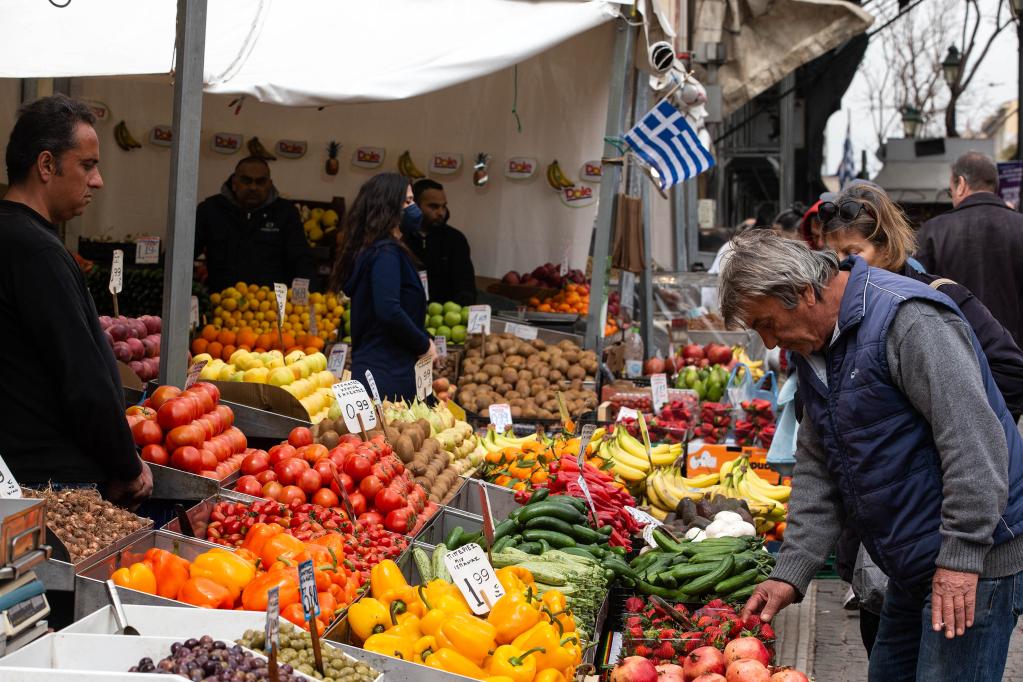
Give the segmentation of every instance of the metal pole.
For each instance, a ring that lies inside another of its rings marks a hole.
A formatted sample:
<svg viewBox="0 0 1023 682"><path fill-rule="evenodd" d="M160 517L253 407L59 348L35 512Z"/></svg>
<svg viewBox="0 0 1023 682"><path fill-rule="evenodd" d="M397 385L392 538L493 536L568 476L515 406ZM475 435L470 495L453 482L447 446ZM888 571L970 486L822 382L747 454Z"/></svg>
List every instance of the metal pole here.
<svg viewBox="0 0 1023 682"><path fill-rule="evenodd" d="M592 273L589 309L587 314L585 344L588 349L597 349L604 332L601 321L605 303L605 290L609 274L609 254L616 195L620 181L621 169L619 165L605 165L599 195L599 203L595 228L592 261ZM626 82L632 71L632 58L635 30L624 21L619 21L616 26L616 35L613 58L605 132L606 136L617 137L624 133L623 126L628 106L625 98ZM612 145L605 143L603 150L603 157L614 157L620 154Z"/></svg>
<svg viewBox="0 0 1023 682"><path fill-rule="evenodd" d="M779 201L778 212L782 211L791 206L794 200L796 123L795 118L795 73L793 72L784 78L779 86L786 95L779 101L780 135L779 145L780 151Z"/></svg>
<svg viewBox="0 0 1023 682"><path fill-rule="evenodd" d="M643 248L643 269L640 275L638 318L640 322L640 331L648 357L652 356L654 351L653 318L651 239L651 211L650 188L651 179L643 173L637 173L636 181L630 188L635 191L637 184L640 193ZM649 89L645 75L638 71L635 80L633 115L633 122L638 120L647 112L649 97ZM633 164L632 168L638 171L638 164Z"/></svg>
<svg viewBox="0 0 1023 682"><path fill-rule="evenodd" d="M160 383L182 386L186 377L191 287L193 271L197 185L202 109L204 56L207 12L207 0L178 0L177 11L173 121L173 141L171 160L164 282L162 347L160 369Z"/></svg>
<svg viewBox="0 0 1023 682"><path fill-rule="evenodd" d="M1017 160L1023 161L1023 112L1021 112L1021 105L1023 105L1023 16L1017 16L1017 36L1018 40L1017 61L1018 74L1017 87L1017 108L1016 112L1017 122L1017 151L1016 156ZM1023 207L1017 207L1017 210L1023 210Z"/></svg>

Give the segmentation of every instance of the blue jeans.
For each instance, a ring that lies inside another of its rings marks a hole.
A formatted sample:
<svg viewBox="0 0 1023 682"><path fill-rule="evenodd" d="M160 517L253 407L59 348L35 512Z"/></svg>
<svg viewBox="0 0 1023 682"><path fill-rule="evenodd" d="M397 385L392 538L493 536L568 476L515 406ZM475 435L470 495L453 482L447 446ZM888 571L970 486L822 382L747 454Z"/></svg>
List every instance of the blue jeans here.
<svg viewBox="0 0 1023 682"><path fill-rule="evenodd" d="M980 579L977 586L974 624L961 636L948 641L943 632L934 632L931 626L931 582L912 589L902 588L890 582L885 597L877 638L869 660L869 680L873 682L899 682L903 681L938 682L946 680L958 682L993 682L1002 679L1011 634L1023 609L1023 572L1002 578Z"/></svg>

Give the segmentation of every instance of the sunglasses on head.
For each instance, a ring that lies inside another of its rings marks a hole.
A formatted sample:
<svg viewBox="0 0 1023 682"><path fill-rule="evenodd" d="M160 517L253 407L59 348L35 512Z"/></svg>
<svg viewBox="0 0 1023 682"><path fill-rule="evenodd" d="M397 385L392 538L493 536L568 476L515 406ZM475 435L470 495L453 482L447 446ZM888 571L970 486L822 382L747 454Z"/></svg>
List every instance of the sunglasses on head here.
<svg viewBox="0 0 1023 682"><path fill-rule="evenodd" d="M848 200L837 203L829 201L821 203L818 209L818 215L822 225L827 226L831 221L837 217L846 222L851 222L862 212L866 210L868 214L871 214L870 208L863 202L852 200Z"/></svg>

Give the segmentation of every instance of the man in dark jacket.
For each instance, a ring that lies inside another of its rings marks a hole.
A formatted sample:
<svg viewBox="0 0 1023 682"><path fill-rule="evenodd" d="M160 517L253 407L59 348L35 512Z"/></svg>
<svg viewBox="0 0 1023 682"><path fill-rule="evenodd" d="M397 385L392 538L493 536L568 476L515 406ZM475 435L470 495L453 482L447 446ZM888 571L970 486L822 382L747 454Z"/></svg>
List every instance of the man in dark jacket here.
<svg viewBox="0 0 1023 682"><path fill-rule="evenodd" d="M298 210L291 202L280 197L271 180L267 161L257 157L248 157L239 161L232 176L224 183L219 194L209 197L198 206L196 223L195 252L197 257L206 252L207 285L211 291L218 291L240 282L270 286L278 281L290 285L295 277L313 278L312 253L305 239Z"/></svg>
<svg viewBox="0 0 1023 682"><path fill-rule="evenodd" d="M413 186L414 200L423 214L422 223L419 230L411 234L406 233L403 238L406 244L427 271L429 300L440 302L452 301L461 305L470 305L476 302L475 276L469 245L465 236L457 229L447 224L449 214L444 187L432 179L422 179Z"/></svg>
<svg viewBox="0 0 1023 682"><path fill-rule="evenodd" d="M916 257L928 272L951 279L969 289L1013 336L1018 344L1023 345L1023 215L1011 209L994 193L998 190L997 167L988 157L976 152L970 152L960 157L953 165L950 189L954 208L949 212L927 221L918 233L919 248Z"/></svg>

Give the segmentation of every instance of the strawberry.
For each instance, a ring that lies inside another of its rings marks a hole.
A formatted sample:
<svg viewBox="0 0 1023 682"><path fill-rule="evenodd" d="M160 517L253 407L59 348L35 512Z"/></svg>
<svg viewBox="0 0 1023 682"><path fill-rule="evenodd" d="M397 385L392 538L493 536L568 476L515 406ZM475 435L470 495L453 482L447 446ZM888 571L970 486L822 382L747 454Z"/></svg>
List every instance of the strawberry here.
<svg viewBox="0 0 1023 682"><path fill-rule="evenodd" d="M635 639L642 639L646 637L642 628L638 626L633 626L628 628L629 635Z"/></svg>
<svg viewBox="0 0 1023 682"><path fill-rule="evenodd" d="M666 628L659 633L659 639L663 640L674 639L678 639L678 634L676 630L670 628Z"/></svg>
<svg viewBox="0 0 1023 682"><path fill-rule="evenodd" d="M642 626L644 619L640 616L631 616L626 619L625 626L630 627Z"/></svg>
<svg viewBox="0 0 1023 682"><path fill-rule="evenodd" d="M629 597L625 603L625 611L631 613L637 613L641 612L646 602L641 597Z"/></svg>
<svg viewBox="0 0 1023 682"><path fill-rule="evenodd" d="M774 640L775 638L775 633L772 626L769 624L765 623L760 626L760 635L761 639Z"/></svg>
<svg viewBox="0 0 1023 682"><path fill-rule="evenodd" d="M653 652L651 648L645 645L638 645L635 649L635 655L644 658L649 658Z"/></svg>
<svg viewBox="0 0 1023 682"><path fill-rule="evenodd" d="M704 608L711 609L717 609L726 608L731 610L731 607L728 607L723 600L719 599L714 599L707 603Z"/></svg>
<svg viewBox="0 0 1023 682"><path fill-rule="evenodd" d="M752 629L761 624L761 619L756 615L752 614L745 619L744 624L747 629Z"/></svg>
<svg viewBox="0 0 1023 682"><path fill-rule="evenodd" d="M675 656L675 652L670 642L663 642L654 650L653 655L658 658L672 660Z"/></svg>

